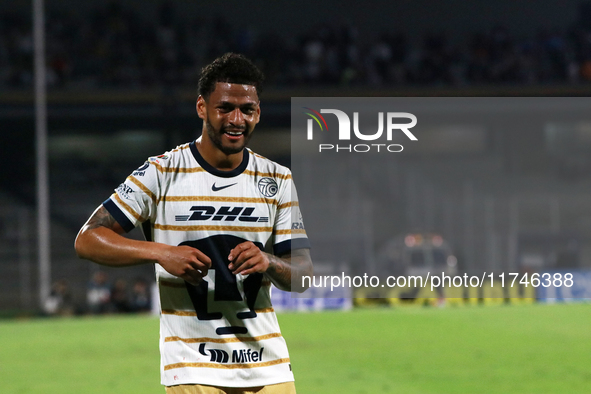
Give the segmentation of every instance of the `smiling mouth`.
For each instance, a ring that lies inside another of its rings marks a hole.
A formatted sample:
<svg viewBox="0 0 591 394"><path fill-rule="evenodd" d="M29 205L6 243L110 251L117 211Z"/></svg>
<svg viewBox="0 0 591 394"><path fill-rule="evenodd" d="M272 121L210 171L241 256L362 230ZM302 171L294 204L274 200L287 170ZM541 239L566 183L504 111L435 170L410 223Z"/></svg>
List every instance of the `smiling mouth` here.
<svg viewBox="0 0 591 394"><path fill-rule="evenodd" d="M237 137L241 136L245 134L245 130L224 130L224 134L226 134L231 137Z"/></svg>

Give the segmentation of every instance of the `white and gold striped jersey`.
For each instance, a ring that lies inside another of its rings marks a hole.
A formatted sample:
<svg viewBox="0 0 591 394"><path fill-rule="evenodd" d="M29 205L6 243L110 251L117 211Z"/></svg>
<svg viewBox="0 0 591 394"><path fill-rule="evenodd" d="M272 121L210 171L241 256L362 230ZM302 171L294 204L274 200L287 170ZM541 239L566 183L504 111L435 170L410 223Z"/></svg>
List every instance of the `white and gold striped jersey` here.
<svg viewBox="0 0 591 394"><path fill-rule="evenodd" d="M289 169L245 149L242 163L233 171L220 171L208 164L198 152L194 141L150 159L127 178L103 204L127 232L140 224L148 240L173 245L189 245L199 249L212 259L212 267L200 285L194 287L156 265L156 273L160 295L161 312L160 335L162 385L195 384L235 387L248 387L274 384L293 380L288 352L270 300L271 283L261 274L235 275L229 270L227 257L232 248L245 241L252 241L262 250L270 241L275 254L282 255L293 249L310 247L302 222L297 196Z"/></svg>

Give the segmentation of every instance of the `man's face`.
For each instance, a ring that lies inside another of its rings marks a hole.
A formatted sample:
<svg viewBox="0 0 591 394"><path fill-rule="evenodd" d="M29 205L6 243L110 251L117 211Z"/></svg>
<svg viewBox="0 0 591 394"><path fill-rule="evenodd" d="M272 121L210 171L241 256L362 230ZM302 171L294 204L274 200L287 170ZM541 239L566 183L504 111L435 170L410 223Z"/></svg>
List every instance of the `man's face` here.
<svg viewBox="0 0 591 394"><path fill-rule="evenodd" d="M244 149L250 139L253 131L260 118L260 109L258 97L255 86L218 82L215 89L207 100L200 96L197 102L197 112L204 121L207 137L215 147L227 155L238 153Z"/></svg>

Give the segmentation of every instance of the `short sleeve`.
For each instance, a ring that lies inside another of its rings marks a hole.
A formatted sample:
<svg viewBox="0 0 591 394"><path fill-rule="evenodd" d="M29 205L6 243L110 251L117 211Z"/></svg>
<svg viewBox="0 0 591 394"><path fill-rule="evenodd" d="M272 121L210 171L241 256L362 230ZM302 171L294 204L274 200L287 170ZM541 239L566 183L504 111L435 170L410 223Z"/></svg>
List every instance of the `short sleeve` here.
<svg viewBox="0 0 591 394"><path fill-rule="evenodd" d="M150 160L149 160L127 177L125 181L116 188L114 193L102 204L122 227L127 232L149 219L154 219L160 193L160 173L156 165Z"/></svg>
<svg viewBox="0 0 591 394"><path fill-rule="evenodd" d="M291 250L305 248L310 248L310 243L306 233L300 208L296 189L292 179L291 174L282 183L279 190L278 205L278 210L274 227L274 239L273 250L276 255L282 255L290 252Z"/></svg>

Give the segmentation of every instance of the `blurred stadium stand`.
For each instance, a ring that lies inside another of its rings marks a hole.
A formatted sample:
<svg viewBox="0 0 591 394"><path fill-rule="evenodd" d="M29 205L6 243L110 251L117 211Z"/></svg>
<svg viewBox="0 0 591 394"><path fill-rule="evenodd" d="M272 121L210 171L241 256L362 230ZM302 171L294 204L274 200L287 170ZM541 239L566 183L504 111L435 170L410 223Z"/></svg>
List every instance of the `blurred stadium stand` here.
<svg viewBox="0 0 591 394"><path fill-rule="evenodd" d="M73 249L74 236L89 215L125 177L147 158L195 138L201 126L193 110L199 68L227 50L245 53L263 68L269 80L262 98L263 119L252 142L254 150L289 166L290 97L323 96L588 96L591 92L591 3L575 1L545 2L483 2L439 1L383 2L352 19L350 13L357 3L329 1L258 5L235 3L232 15L215 3L116 1L83 2L47 0L47 53L53 279L67 278L80 308L84 308L86 284L97 267L77 259ZM517 269L519 252L533 265L583 267L591 266L591 176L591 146L568 138L569 134L535 130L516 137L486 132L461 151L434 154L436 147L386 168L386 177L394 186L379 207L392 206L392 210L379 212L369 207L376 249L391 236L411 231L441 231L459 252L467 270L478 252L487 249L486 269ZM0 310L37 309L36 286L35 185L31 18L29 1L2 2L0 14L0 114L3 161L8 164L0 174ZM366 161L346 192L329 183L343 169L310 165L295 178L304 197L321 188L330 192L320 212L303 212L321 230L320 213L358 208L375 186L362 177L376 162ZM315 255L321 260L336 258L349 261L366 257L368 246L354 237L365 219L360 216L338 228L352 241L339 248L343 256L330 255L337 234L328 231L309 235L314 239ZM152 277L151 266L109 272L112 277ZM523 233L510 239L515 216ZM255 11L246 23L242 17L251 6ZM436 24L425 16L444 15ZM524 24L521 18L534 7Z"/></svg>
<svg viewBox="0 0 591 394"><path fill-rule="evenodd" d="M499 0L492 4L484 1L464 2L453 0L442 2L423 0L403 3L382 1L365 8L363 15L353 12L353 2L279 2L256 5L227 2L233 12L226 12L220 5L169 1L147 3L135 0L83 3L65 0L47 1L47 50L49 87L60 89L94 89L117 88L132 89L195 86L199 68L224 51L234 51L247 54L264 68L270 84L276 86L367 86L432 85L455 86L478 83L503 83L528 85L542 83L572 83L591 80L589 35L590 5L574 1L517 4L508 0ZM13 1L0 12L2 39L0 50L0 85L9 88L26 88L32 86L32 42L28 1Z"/></svg>

